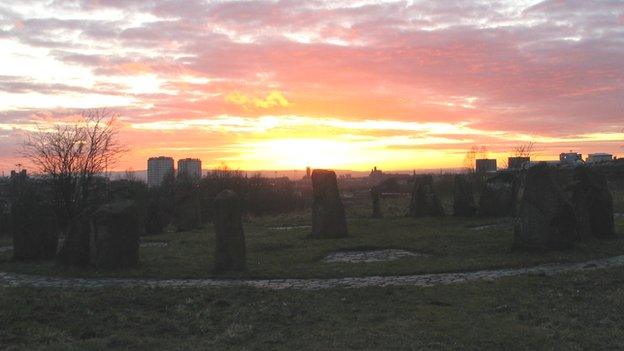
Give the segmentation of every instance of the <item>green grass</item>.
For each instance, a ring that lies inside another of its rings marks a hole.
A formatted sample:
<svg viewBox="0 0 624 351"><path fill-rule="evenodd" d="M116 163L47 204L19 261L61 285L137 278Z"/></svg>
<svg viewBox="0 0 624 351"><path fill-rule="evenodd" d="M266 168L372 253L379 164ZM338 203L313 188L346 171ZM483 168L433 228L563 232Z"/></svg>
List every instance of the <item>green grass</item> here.
<svg viewBox="0 0 624 351"><path fill-rule="evenodd" d="M588 272L578 272L549 277L536 275L505 278L495 281L424 288L400 287L300 291L292 290L274 291L246 288L177 289L113 288L90 290L70 289L0 288L0 349L15 350L207 350L323 350L450 349L460 350L623 349L624 340L624 268ZM540 263L574 261L624 254L624 240L588 241L569 251L541 253L511 252L512 228L494 228L477 231L467 229L473 226L494 223L501 219L403 218L404 198L384 201L387 217L381 220L369 219L367 202L355 200L347 204L350 238L334 240L313 240L306 237L311 229L273 230L268 227L309 225L309 212L247 219L245 224L249 270L236 276L251 277L329 277L407 274L474 270L487 268L528 266ZM182 233L169 233L143 239L169 242L168 248L141 248L141 264L138 269L119 272L99 272L93 269L65 269L48 262L20 263L10 261L10 253L0 253L0 270L44 275L185 278L211 277L214 237L211 226L202 230ZM358 248L397 248L429 254L429 257L408 258L393 262L356 264L324 264L320 259L332 251ZM619 234L624 232L624 220L617 220Z"/></svg>
<svg viewBox="0 0 624 351"><path fill-rule="evenodd" d="M306 225L310 223L310 213L298 213L273 217L249 218L245 225L248 271L236 274L225 274L229 277L278 278L296 278L418 274L423 273L466 271L494 268L531 266L541 263L579 261L594 258L624 254L624 240L595 240L582 243L572 250L541 253L511 252L513 235L511 227L495 228L478 231L467 229L472 226L493 223L501 220L489 218L458 219L453 217L441 218L406 218L395 212L395 216L376 220L364 217L369 211L365 201L363 206L349 205L349 238L330 240L314 240L307 237L311 229L274 230L269 227ZM202 278L214 276L211 272L213 259L214 237L212 225L202 230L180 233L170 233L145 238L145 240L166 241L170 244L164 248L141 248L140 268L118 272L97 271L93 269L79 269L61 268L50 262L21 263L12 261L10 252L0 253L0 270L33 274L93 277L98 276L168 278ZM428 254L428 257L405 258L397 261L353 264L349 263L323 263L322 258L331 252L338 250L369 249L393 248ZM618 220L618 229L620 233L624 232L624 221ZM386 201L386 206L392 206L392 201Z"/></svg>
<svg viewBox="0 0 624 351"><path fill-rule="evenodd" d="M136 350L150 349L195 350L340 350L347 349L370 350L404 349L507 350L549 350L621 349L624 344L624 271L619 269L567 274L553 277L533 276L506 278L497 281L422 288L405 287L310 291L270 291L254 289L123 289L79 290L0 288L0 344L10 350L96 350L113 349Z"/></svg>

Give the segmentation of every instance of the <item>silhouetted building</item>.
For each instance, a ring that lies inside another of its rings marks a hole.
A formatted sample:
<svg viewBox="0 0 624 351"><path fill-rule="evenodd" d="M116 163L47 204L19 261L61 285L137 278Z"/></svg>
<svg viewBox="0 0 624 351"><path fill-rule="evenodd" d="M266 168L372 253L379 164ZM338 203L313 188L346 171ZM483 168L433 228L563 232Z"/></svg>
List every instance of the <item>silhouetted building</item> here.
<svg viewBox="0 0 624 351"><path fill-rule="evenodd" d="M561 153L559 157L561 163L571 165L582 163L582 154L581 154L574 152L569 152L567 153Z"/></svg>
<svg viewBox="0 0 624 351"><path fill-rule="evenodd" d="M513 170L515 170L522 169L525 165L526 164L530 162L530 157L509 157L508 160L508 169Z"/></svg>
<svg viewBox="0 0 624 351"><path fill-rule="evenodd" d="M383 177L383 172L380 170L375 166L371 171L369 175L369 178L375 179L379 179Z"/></svg>
<svg viewBox="0 0 624 351"><path fill-rule="evenodd" d="M153 157L148 159L147 179L149 187L159 186L162 182L165 177L170 174L174 174L174 160L170 157L161 156L157 157Z"/></svg>
<svg viewBox="0 0 624 351"><path fill-rule="evenodd" d="M202 171L201 160L197 159L187 158L178 160L178 176L185 174L191 178L199 179L202 175Z"/></svg>
<svg viewBox="0 0 624 351"><path fill-rule="evenodd" d="M604 153L596 153L592 154L589 154L586 162L589 163L595 163L612 161L613 160L613 156L612 154Z"/></svg>
<svg viewBox="0 0 624 351"><path fill-rule="evenodd" d="M477 173L481 173L496 172L497 170L497 160L495 159L477 159L475 162L475 169Z"/></svg>
<svg viewBox="0 0 624 351"><path fill-rule="evenodd" d="M306 173L304 177L302 178L305 179L310 179L311 177L312 170L310 166L306 167Z"/></svg>
<svg viewBox="0 0 624 351"><path fill-rule="evenodd" d="M12 170L11 173L10 178L13 178L18 176L26 178L27 176L27 171L24 169L23 169L19 171Z"/></svg>

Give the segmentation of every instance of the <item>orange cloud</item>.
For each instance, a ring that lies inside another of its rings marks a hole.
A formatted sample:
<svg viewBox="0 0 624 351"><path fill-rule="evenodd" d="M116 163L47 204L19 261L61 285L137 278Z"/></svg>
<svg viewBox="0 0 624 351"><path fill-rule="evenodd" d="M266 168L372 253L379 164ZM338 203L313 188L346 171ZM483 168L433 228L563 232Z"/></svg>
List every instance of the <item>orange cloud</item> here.
<svg viewBox="0 0 624 351"><path fill-rule="evenodd" d="M230 93L226 97L226 101L232 104L239 105L247 109L252 107L265 109L273 107L278 106L284 107L289 106L290 103L284 96L280 91L271 91L265 98L251 97L247 95L237 92Z"/></svg>

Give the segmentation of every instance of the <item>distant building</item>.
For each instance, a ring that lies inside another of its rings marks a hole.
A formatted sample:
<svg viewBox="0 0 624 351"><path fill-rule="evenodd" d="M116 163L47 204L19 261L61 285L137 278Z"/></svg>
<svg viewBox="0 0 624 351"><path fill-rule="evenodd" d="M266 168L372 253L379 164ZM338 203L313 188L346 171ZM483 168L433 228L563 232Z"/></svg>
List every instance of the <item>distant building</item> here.
<svg viewBox="0 0 624 351"><path fill-rule="evenodd" d="M194 178L199 179L202 175L202 171L201 160L197 159L187 158L178 160L178 176L184 174L190 177L190 178Z"/></svg>
<svg viewBox="0 0 624 351"><path fill-rule="evenodd" d="M27 176L27 171L24 169L23 169L19 171L12 170L11 173L10 177L11 179L18 176L26 178Z"/></svg>
<svg viewBox="0 0 624 351"><path fill-rule="evenodd" d="M475 169L477 173L481 173L496 172L497 170L497 160L495 159L477 159L475 162Z"/></svg>
<svg viewBox="0 0 624 351"><path fill-rule="evenodd" d="M612 154L604 153L595 153L593 154L589 154L586 162L589 163L607 162L613 160L613 156Z"/></svg>
<svg viewBox="0 0 624 351"><path fill-rule="evenodd" d="M369 178L375 179L379 179L383 177L383 172L380 170L375 166L371 171L369 175Z"/></svg>
<svg viewBox="0 0 624 351"><path fill-rule="evenodd" d="M522 169L525 165L526 164L530 162L530 157L509 157L508 160L508 169L513 170L515 170Z"/></svg>
<svg viewBox="0 0 624 351"><path fill-rule="evenodd" d="M162 182L165 177L170 174L174 174L174 160L170 157L161 156L157 157L153 157L148 159L147 179L149 187L159 186Z"/></svg>
<svg viewBox="0 0 624 351"><path fill-rule="evenodd" d="M304 177L302 178L305 179L310 179L311 177L312 170L310 166L306 167L306 173Z"/></svg>
<svg viewBox="0 0 624 351"><path fill-rule="evenodd" d="M576 164L581 163L583 162L582 158L582 154L581 154L574 152L569 152L567 153L561 153L559 158L561 163L563 164L572 165Z"/></svg>

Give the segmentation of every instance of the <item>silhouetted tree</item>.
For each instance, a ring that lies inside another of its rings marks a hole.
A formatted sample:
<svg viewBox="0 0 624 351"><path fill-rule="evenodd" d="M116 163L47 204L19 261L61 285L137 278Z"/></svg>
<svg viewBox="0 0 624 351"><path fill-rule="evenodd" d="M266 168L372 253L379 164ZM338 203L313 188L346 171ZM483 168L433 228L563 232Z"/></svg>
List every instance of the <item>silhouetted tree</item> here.
<svg viewBox="0 0 624 351"><path fill-rule="evenodd" d="M172 221L174 210L174 205L175 179L174 175L171 173L164 177L163 181L159 186L153 187L148 189L148 197L146 209L146 234L151 235L160 234Z"/></svg>
<svg viewBox="0 0 624 351"><path fill-rule="evenodd" d="M514 157L531 157L533 153L535 150L535 143L533 142L528 142L528 143L516 146L512 149L512 153Z"/></svg>
<svg viewBox="0 0 624 351"><path fill-rule="evenodd" d="M175 181L174 200L175 198L173 223L177 231L185 231L195 229L201 227L201 210L199 189L199 185L197 181L186 174L179 174Z"/></svg>
<svg viewBox="0 0 624 351"><path fill-rule="evenodd" d="M467 152L464 159L464 165L467 171L471 173L475 171L475 163L476 159L487 158L488 152L487 148L484 146L475 146L477 145L471 147Z"/></svg>
<svg viewBox="0 0 624 351"><path fill-rule="evenodd" d="M103 173L116 162L125 149L117 141L116 115L107 109L84 110L78 120L72 123L57 123L51 127L43 126L28 135L24 147L23 155L28 158L37 170L51 179L57 206L57 214L64 229L65 243L58 257L61 263L76 265L86 265L89 261L89 219L95 208L94 193L95 178Z"/></svg>

